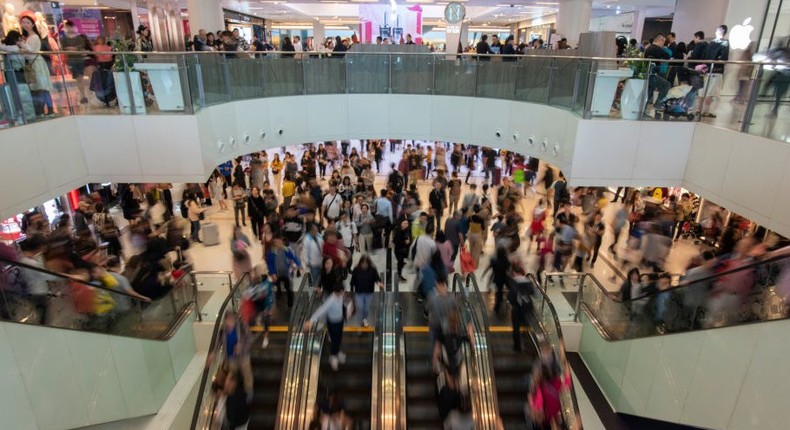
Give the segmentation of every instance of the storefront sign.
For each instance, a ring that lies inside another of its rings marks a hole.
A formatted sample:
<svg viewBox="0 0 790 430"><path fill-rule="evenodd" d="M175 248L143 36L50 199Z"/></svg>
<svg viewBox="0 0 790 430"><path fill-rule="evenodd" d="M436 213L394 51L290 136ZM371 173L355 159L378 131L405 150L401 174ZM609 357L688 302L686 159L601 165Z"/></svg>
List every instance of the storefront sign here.
<svg viewBox="0 0 790 430"><path fill-rule="evenodd" d="M83 34L91 40L103 35L104 31L103 22L101 12L102 11L98 9L80 8L63 8L63 18L69 20L74 23L78 33Z"/></svg>

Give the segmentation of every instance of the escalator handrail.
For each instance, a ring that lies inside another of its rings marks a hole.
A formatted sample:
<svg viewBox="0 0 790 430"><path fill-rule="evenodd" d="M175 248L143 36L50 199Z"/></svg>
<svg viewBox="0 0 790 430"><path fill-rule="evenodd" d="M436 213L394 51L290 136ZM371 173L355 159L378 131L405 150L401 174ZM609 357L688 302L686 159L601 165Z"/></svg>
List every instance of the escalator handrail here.
<svg viewBox="0 0 790 430"><path fill-rule="evenodd" d="M459 273L453 275L453 292L460 288L463 300L469 312L468 313L475 331L484 337L487 349L486 357L481 356L478 351L477 341L473 347L467 349L474 359L472 364L467 359L466 366L473 371L467 373L469 387L476 387L477 396L472 396L473 402L477 405L478 417L477 429L496 428L496 420L492 424L491 419L499 420L499 413L497 396L493 391L496 385L490 348L491 343L489 338L486 311L480 300L479 302L485 323L480 321L475 311L468 292L469 278L468 274L465 280ZM484 393L481 371L478 365L483 360L488 361L488 377L490 382L487 386L489 392L486 397L486 404L482 397ZM476 286L476 279L473 284ZM480 289L476 288L477 293Z"/></svg>
<svg viewBox="0 0 790 430"><path fill-rule="evenodd" d="M278 395L278 411L276 419L276 428L286 425L280 421L288 413L285 409L290 407L292 419L297 420L295 413L299 411L296 405L300 400L301 389L289 390L287 384L292 381L292 383L303 384L304 358L306 349L309 345L307 333L303 332L302 328L306 320L311 313L315 303L316 295L313 291L306 291L313 284L310 272L305 272L299 288L296 293L296 301L293 306L294 312L290 315L288 345L283 361L282 374L283 378ZM297 362L291 363L291 356L296 348L302 351L301 360ZM301 344L294 345L297 340L301 340ZM296 398L292 398L292 393L296 393Z"/></svg>
<svg viewBox="0 0 790 430"><path fill-rule="evenodd" d="M498 397L495 392L496 382L495 373L493 369L493 358L490 346L492 344L490 336L490 323L487 308L482 300L482 295L474 273L471 273L466 276L465 284L465 288L468 292L470 283L473 286L475 295L481 312L483 321L482 332L488 346L486 359L489 363L489 367L488 371L490 380L491 393L490 398L493 403L490 408L494 416L499 418L499 412Z"/></svg>
<svg viewBox="0 0 790 430"><path fill-rule="evenodd" d="M397 337L396 348L396 356L398 360L398 399L399 397L398 411L399 423L398 428L404 430L407 428L407 411L406 378L405 337L403 329L403 308L400 299L400 276L393 276L393 288L395 296L395 303L394 308L396 321L395 325Z"/></svg>
<svg viewBox="0 0 790 430"><path fill-rule="evenodd" d="M562 363L568 363L566 355L566 348L559 318L555 308L547 293L534 274L530 273L526 277L536 286L535 290L542 296L542 303L547 306L549 312L550 312L553 325L555 326L559 345L558 357ZM570 393L572 404L571 406L574 414L580 421L580 413L575 389L575 385L571 382L570 389ZM547 337L543 326L542 319L536 317L539 328L543 331L544 340ZM581 424L577 428L582 429ZM540 352L539 345L537 351Z"/></svg>
<svg viewBox="0 0 790 430"><path fill-rule="evenodd" d="M224 321L224 315L228 306L233 300L236 293L242 284L244 280L251 278L248 272L243 274L230 291L229 295L224 300L218 312L218 318L214 325L208 351L211 353L216 349L220 331ZM206 365L202 373L200 385L190 428L196 430L204 399L204 392L209 381L214 376L210 374L210 366ZM220 357L213 357L213 360L220 360ZM210 425L211 421L211 417L206 421ZM210 412L213 417L213 405Z"/></svg>
<svg viewBox="0 0 790 430"><path fill-rule="evenodd" d="M582 278L586 277L592 279L597 288L603 292L612 301L618 303L626 303L646 299L664 292L670 292L683 289L697 285L710 283L724 276L748 270L785 260L790 262L790 247L786 247L768 254L763 258L758 259L754 262L695 280L691 283L681 280L680 284L671 287L665 290L659 291L655 291L625 300L624 300L617 294L606 289L594 275L584 272L546 272L545 277L558 276L570 276Z"/></svg>
<svg viewBox="0 0 790 430"><path fill-rule="evenodd" d="M179 291L179 287L186 279L190 279L192 272L192 264L187 264L181 268L185 273L174 282L170 291L164 297L148 302L126 292L106 287L92 281L85 281L71 276L0 257L0 266L7 266L0 269L0 273L5 273L15 268L34 271L44 274L61 282L77 284L104 291L114 296L121 296L131 300L137 306L144 306L151 303L158 303L169 297L173 302L175 316L169 326L156 337L134 336L126 334L84 329L46 324L45 326L64 330L81 331L89 331L108 334L116 336L140 338L152 340L169 340L188 313L189 306L194 306L199 316L196 285L193 285L192 296L185 306L180 309L175 309L175 301L174 294ZM32 323L0 318L0 321L17 324L28 324ZM0 296L6 293L0 289Z"/></svg>
<svg viewBox="0 0 790 430"><path fill-rule="evenodd" d="M25 269L42 273L48 276L60 279L67 282L72 282L98 289L106 291L115 295L121 295L138 302L145 303L144 301L137 297L122 291L114 290L92 282L79 279L75 277L52 271L17 261L15 261L0 257L0 265L5 264L9 266L17 266Z"/></svg>

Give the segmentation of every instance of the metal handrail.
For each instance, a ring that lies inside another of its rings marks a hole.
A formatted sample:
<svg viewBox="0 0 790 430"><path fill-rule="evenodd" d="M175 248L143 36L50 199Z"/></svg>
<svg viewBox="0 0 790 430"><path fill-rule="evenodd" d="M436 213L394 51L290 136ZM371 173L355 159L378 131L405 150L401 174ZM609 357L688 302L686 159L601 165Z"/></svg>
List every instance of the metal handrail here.
<svg viewBox="0 0 790 430"><path fill-rule="evenodd" d="M122 296L133 301L134 306L141 308L149 303L157 303L169 298L175 315L173 320L166 330L156 337L150 337L132 336L125 334L91 330L47 324L45 326L59 329L77 331L92 331L116 336L140 338L163 341L168 340L174 335L176 329L188 314L189 307L194 306L200 319L197 299L198 295L196 287L193 283L192 297L184 307L177 309L175 295L179 291L179 287L189 276L188 272L175 281L167 295L159 299L149 302L143 300L126 292L109 288L94 282L81 280L72 276L52 271L38 267L0 257L0 266L5 265L2 271L7 272L15 268L39 272L56 279L61 282L75 283L106 292L112 295ZM30 324L28 323L0 318L0 321L18 324ZM187 264L182 269L186 271L191 269L191 264ZM4 296L6 291L0 290L0 296Z"/></svg>
<svg viewBox="0 0 790 430"><path fill-rule="evenodd" d="M499 418L499 412L498 397L495 392L496 382L495 372L493 370L493 356L490 348L491 342L489 329L490 325L487 309L482 300L482 295L480 290L474 273L471 273L466 276L465 283L465 288L468 292L470 283L474 288L474 293L483 321L482 333L487 346L486 352L483 358L488 362L488 366L484 366L482 370L486 373L486 378L488 379L489 393L488 400L493 403L489 407L489 413L491 417ZM489 421L489 425L495 428L497 423ZM476 348L478 344L476 341Z"/></svg>
<svg viewBox="0 0 790 430"><path fill-rule="evenodd" d="M296 425L299 397L301 393L300 387L303 382L304 364L304 355L308 346L307 337L302 328L307 317L310 313L315 299L315 294L307 288L312 285L312 279L309 271L305 273L297 293L297 301L292 309L302 311L292 313L289 323L290 336L289 343L284 360L282 374L283 376L279 394L278 409L275 428L284 429L292 428L297 429Z"/></svg>
<svg viewBox="0 0 790 430"><path fill-rule="evenodd" d="M228 296L223 302L218 313L220 317L215 323L209 347L210 353L216 349L220 331L224 322L222 317L233 297L244 280L250 278L250 273L244 273L233 288ZM201 380L198 392L198 396L190 427L192 429L196 429L201 412L204 399L204 392L209 381L210 377L210 366L207 365L202 373ZM206 422L210 425L214 410L214 403L212 400L210 415ZM213 357L213 360L219 360L219 357Z"/></svg>
<svg viewBox="0 0 790 430"><path fill-rule="evenodd" d="M790 261L790 247L786 247L770 253L762 258L758 259L751 263L731 269L720 272L713 275L694 280L691 284L682 280L679 284L671 287L665 290L652 292L625 300L606 289L596 277L589 273L585 272L544 272L545 277L576 277L580 278L580 286L583 278L590 278L600 290L610 297L613 302L620 303L626 303L646 299L661 293L674 291L686 288L697 284L708 283L724 276L756 268L767 264L785 260ZM674 276L682 276L680 275L671 275Z"/></svg>
<svg viewBox="0 0 790 430"><path fill-rule="evenodd" d="M340 58L352 56L389 56L393 55L434 57L445 59L449 56L454 56L458 58L514 58L518 59L529 58L582 60L623 62L628 61L643 61L657 63L680 64L690 63L699 64L745 65L758 66L788 66L788 63L732 60L672 59L668 60L637 57L611 57L564 55L537 55L533 53L523 54L491 54L432 52L360 52L351 50L343 52ZM110 55L165 56L194 55L207 56L247 55L251 57L265 57L271 55L288 55L287 59L301 60L293 56L294 52L283 51L130 51L113 51L103 54ZM96 51L27 51L25 52L0 52L0 56L7 55L12 56L17 55L62 55L66 56L85 55L97 55ZM302 56L319 56L332 57L334 53L330 51L302 51Z"/></svg>
<svg viewBox="0 0 790 430"><path fill-rule="evenodd" d="M529 273L526 277L537 287L536 289L542 297L541 308L542 313L546 305L551 316L553 325L555 326L559 345L559 357L562 363L567 363L566 351L564 339L559 318L555 308L547 293L534 274ZM580 413L574 383L570 387L570 392L572 403L571 407L576 418L579 422L578 429L582 428L580 420ZM547 337L543 325L542 319L537 319L538 326L543 332L544 339Z"/></svg>
<svg viewBox="0 0 790 430"><path fill-rule="evenodd" d="M483 315L483 323L478 317L475 307L471 302L468 287L470 282L468 275L465 280L459 273L453 275L453 292L460 288L463 300L468 310L475 332L474 346L468 349L473 358L473 366L467 360L467 367L471 369L472 373L467 375L470 380L470 387L475 387L477 395L472 397L477 417L477 429L496 429L499 417L498 400L494 390L496 385L493 369L493 361L490 349L491 344L488 333L488 319L484 305L478 300L477 308ZM475 289L479 300L479 288ZM485 346L486 353L479 352ZM476 287L476 279L473 283Z"/></svg>
<svg viewBox="0 0 790 430"><path fill-rule="evenodd" d="M6 264L10 266L17 266L29 270L45 274L50 277L59 278L69 282L73 282L94 288L106 291L110 293L124 296L139 302L145 302L137 297L124 292L108 288L101 285L86 281L80 279L69 275L51 271L49 270L19 262L0 257L0 264Z"/></svg>

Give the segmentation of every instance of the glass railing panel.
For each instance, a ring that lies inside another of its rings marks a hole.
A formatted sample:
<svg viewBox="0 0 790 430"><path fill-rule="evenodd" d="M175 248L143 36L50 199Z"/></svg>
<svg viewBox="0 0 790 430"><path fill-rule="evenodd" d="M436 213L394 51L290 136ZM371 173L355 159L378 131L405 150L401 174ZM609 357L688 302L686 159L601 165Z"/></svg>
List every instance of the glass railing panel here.
<svg viewBox="0 0 790 430"><path fill-rule="evenodd" d="M235 100L308 94L352 93L357 94L428 94L516 100L564 107L583 117L595 94L597 117L611 119L700 121L709 125L785 141L789 134L786 109L789 77L788 60L772 53L755 57L756 61L729 61L724 64L727 78L724 83L718 74L721 64L705 63L706 70L696 70L700 63L651 61L641 58L597 59L577 57L520 56L512 63L499 56L489 61L477 61L474 55L347 53L330 57L281 57L277 52L255 57L248 53L202 52L175 53L95 52L50 52L32 54L44 65L39 78L25 78L17 53L1 53L4 67L1 82L5 90L0 96L0 129L66 115L134 114L138 115L192 113L202 107ZM658 77L673 79L666 101L655 108L647 102L657 94L647 94L650 71L656 69ZM106 60L99 68L88 64L81 79L76 78L68 64L83 62L88 55ZM710 115L696 115L704 97L712 97ZM615 109L607 111L605 99L612 97ZM45 94L30 90L42 86L49 91ZM597 76L600 70L614 72L607 77ZM606 90L592 88L607 81Z"/></svg>
<svg viewBox="0 0 790 430"><path fill-rule="evenodd" d="M787 88L790 88L790 65L777 67L771 66L756 67L749 76L748 71L744 71L745 76L739 82L739 95L746 92L752 103L746 104L744 98L738 98L736 102L744 109L744 120L746 124L742 129L751 134L777 140L787 141L790 134L790 129L786 107L789 101ZM783 112L782 106L786 106Z"/></svg>
<svg viewBox="0 0 790 430"><path fill-rule="evenodd" d="M572 108L574 113L580 116L583 116L586 109L586 101L589 95L588 92L593 92L595 84L591 85L591 77L595 77L590 73L594 73L594 65L592 60L584 59L580 59L578 62L577 89Z"/></svg>
<svg viewBox="0 0 790 430"><path fill-rule="evenodd" d="M228 102L230 98L229 90L230 82L226 72L224 55L197 55L196 57L201 77L201 81L203 86L203 92L205 100L207 106Z"/></svg>
<svg viewBox="0 0 790 430"><path fill-rule="evenodd" d="M305 93L309 95L314 94L341 94L346 92L346 67L344 58L337 59L315 58L303 58Z"/></svg>
<svg viewBox="0 0 790 430"><path fill-rule="evenodd" d="M390 69L391 59L389 55L366 54L358 54L354 55L347 55L345 58L348 93L355 93L379 94L388 92L390 88Z"/></svg>
<svg viewBox="0 0 790 430"><path fill-rule="evenodd" d="M475 93L475 89L477 77L477 68L478 62L469 60L468 57L454 60L448 60L443 57L434 57L434 95L474 97Z"/></svg>
<svg viewBox="0 0 790 430"><path fill-rule="evenodd" d="M203 372L198 393L191 429L196 430L216 430L221 428L222 424L215 413L218 399L214 391L214 383L220 372L220 368L225 362L225 354L224 345L219 342L220 332L224 322L225 315L230 311L238 314L241 303L241 295L250 285L250 276L247 272L231 289L220 307L210 342L209 351L212 356Z"/></svg>
<svg viewBox="0 0 790 430"><path fill-rule="evenodd" d="M184 64L186 69L186 73L188 81L189 91L193 108L196 111L205 106L204 96L203 94L202 75L198 66L199 62L198 55L186 55L184 58Z"/></svg>
<svg viewBox="0 0 790 430"><path fill-rule="evenodd" d="M477 89L476 96L481 97L512 100L514 98L515 86L515 78L517 70L517 63L512 61L507 62L503 61L480 61L478 64Z"/></svg>
<svg viewBox="0 0 790 430"><path fill-rule="evenodd" d="M676 286L663 286L651 276L643 276L642 283L648 293L623 301L617 293L607 292L592 275L584 276L580 290L580 303L605 337L611 340L619 340L738 325L746 323L762 322L788 318L787 293L787 281L790 277L790 257L774 254L769 258L758 261L746 260L725 260L715 261L688 272Z"/></svg>
<svg viewBox="0 0 790 430"><path fill-rule="evenodd" d="M251 58L245 55L234 58L227 58L225 62L225 66L227 70L227 75L230 82L230 92L231 100L240 100L256 98L262 98L265 96L264 87L263 66L261 58Z"/></svg>
<svg viewBox="0 0 790 430"><path fill-rule="evenodd" d="M549 78L552 65L552 59L545 57L538 57L528 56L517 63L518 69L516 73L516 84L515 96L516 100L530 102L548 104L548 96Z"/></svg>
<svg viewBox="0 0 790 430"><path fill-rule="evenodd" d="M571 108L573 103L574 87L576 84L576 76L578 69L578 60L570 58L555 58L552 73L549 100L551 105L567 108Z"/></svg>
<svg viewBox="0 0 790 430"><path fill-rule="evenodd" d="M266 97L274 97L300 95L304 94L304 87L303 72L301 60L293 58L273 58L267 57L263 60L264 70L264 93Z"/></svg>
<svg viewBox="0 0 790 430"><path fill-rule="evenodd" d="M110 272L95 273L92 280L80 280L35 267L7 260L0 260L0 319L12 322L148 339L166 339L173 328L195 302L195 287L187 274L176 280L160 285L159 296L150 301L125 292L118 280L128 280L133 288L137 287L135 279L121 276L115 277Z"/></svg>
<svg viewBox="0 0 790 430"><path fill-rule="evenodd" d="M429 95L432 93L434 80L433 73L433 57L429 55L393 55L390 57L392 62L391 66L392 72L392 93L403 94L424 94Z"/></svg>

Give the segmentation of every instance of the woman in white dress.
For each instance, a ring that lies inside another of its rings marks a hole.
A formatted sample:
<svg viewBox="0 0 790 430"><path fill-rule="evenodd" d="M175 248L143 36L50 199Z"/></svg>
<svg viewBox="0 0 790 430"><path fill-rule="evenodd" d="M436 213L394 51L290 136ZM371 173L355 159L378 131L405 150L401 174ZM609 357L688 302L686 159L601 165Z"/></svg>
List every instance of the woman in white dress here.
<svg viewBox="0 0 790 430"><path fill-rule="evenodd" d="M31 17L24 16L19 19L25 41L20 43L20 47L23 52L29 52L25 56L27 63L32 65L35 76L35 78L32 82L28 82L34 100L34 104L37 116L54 115L52 99L50 92L54 89L50 77L50 71L42 55L36 54L41 48L41 37L35 23ZM48 107L48 112L44 110Z"/></svg>

